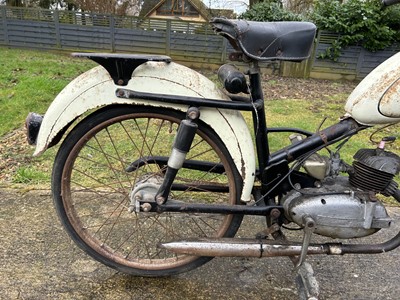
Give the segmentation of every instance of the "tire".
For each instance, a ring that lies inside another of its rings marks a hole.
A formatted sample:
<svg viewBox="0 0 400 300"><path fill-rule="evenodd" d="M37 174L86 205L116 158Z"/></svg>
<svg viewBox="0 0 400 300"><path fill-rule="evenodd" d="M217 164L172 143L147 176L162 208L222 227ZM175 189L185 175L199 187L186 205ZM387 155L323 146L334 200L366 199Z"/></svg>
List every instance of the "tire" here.
<svg viewBox="0 0 400 300"><path fill-rule="evenodd" d="M78 124L65 139L60 148L55 159L52 178L52 191L56 210L65 229L78 246L95 259L124 273L143 276L167 276L191 270L209 261L213 257L199 257L175 254L156 247L158 243L176 240L210 237L233 237L238 229L242 220L243 215L224 215L210 214L129 212L133 202L131 192L139 187L148 192L146 185L157 184L161 181L165 167L151 162L150 156L169 157L178 124L185 117L184 113L159 108L136 106L114 106L100 110L90 115ZM171 191L168 201L178 201L187 203L228 204L239 204L242 181L228 151L220 139L210 127L199 121L199 127L187 159L208 161L223 164L224 170L223 174L183 168L179 171L175 181L186 187ZM136 164L133 171L127 173L126 168L141 157L144 164ZM206 190L209 185L216 187L225 187L225 190Z"/></svg>

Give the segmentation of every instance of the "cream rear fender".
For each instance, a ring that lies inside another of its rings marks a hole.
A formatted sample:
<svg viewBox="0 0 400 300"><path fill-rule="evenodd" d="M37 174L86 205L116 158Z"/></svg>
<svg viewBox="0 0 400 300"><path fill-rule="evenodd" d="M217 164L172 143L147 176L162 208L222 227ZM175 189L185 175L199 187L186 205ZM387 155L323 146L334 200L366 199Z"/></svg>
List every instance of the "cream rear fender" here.
<svg viewBox="0 0 400 300"><path fill-rule="evenodd" d="M37 139L34 157L42 154L60 134L62 134L75 119L89 111L98 108L117 104L142 105L167 108L187 112L187 105L180 105L163 102L158 102L139 99L128 99L117 97L115 91L121 87L116 85L104 67L98 66L82 74L67 85L54 100L44 116ZM227 96L221 91L208 79L202 75L186 67L175 63L155 62L147 62L136 68L129 83L124 88L140 92L146 92L227 100ZM243 180L242 201L250 201L255 175L255 156L252 138L245 121L239 111L210 108L200 108L200 119L207 124L218 134L230 153Z"/></svg>

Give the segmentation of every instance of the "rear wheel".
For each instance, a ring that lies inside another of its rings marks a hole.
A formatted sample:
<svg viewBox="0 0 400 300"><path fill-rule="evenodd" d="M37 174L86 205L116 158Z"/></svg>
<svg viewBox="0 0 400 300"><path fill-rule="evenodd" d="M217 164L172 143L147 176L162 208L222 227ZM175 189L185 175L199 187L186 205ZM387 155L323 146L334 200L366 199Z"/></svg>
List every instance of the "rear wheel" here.
<svg viewBox="0 0 400 300"><path fill-rule="evenodd" d="M54 202L61 221L72 238L81 248L98 261L126 273L144 276L166 276L190 270L203 264L212 258L173 254L157 247L157 243L176 240L205 237L233 237L243 217L239 215L203 214L189 213L156 213L131 211L138 191L148 195L155 191L161 182L165 169L165 162L170 153L175 135L180 122L184 117L183 113L170 110L136 106L123 106L104 109L94 113L78 124L61 145L54 164L52 183ZM238 205L242 181L226 148L214 131L201 121L187 158L192 162L207 161L206 168L185 166L178 173L168 201L185 203L222 204Z"/></svg>

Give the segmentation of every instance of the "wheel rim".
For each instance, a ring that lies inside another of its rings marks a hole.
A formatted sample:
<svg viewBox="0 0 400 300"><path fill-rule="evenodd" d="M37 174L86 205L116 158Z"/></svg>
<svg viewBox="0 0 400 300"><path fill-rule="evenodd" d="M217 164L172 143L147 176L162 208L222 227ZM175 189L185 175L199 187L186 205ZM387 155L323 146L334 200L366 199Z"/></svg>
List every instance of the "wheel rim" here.
<svg viewBox="0 0 400 300"><path fill-rule="evenodd" d="M168 156L171 148L179 120L175 117L145 113L137 113L113 118L99 124L86 133L73 147L67 158L62 174L61 194L65 213L73 230L86 245L111 263L130 268L153 271L178 268L196 261L197 257L182 255L176 255L156 247L157 243L174 240L203 237L214 237L231 236L233 215L225 216L212 214L152 213L137 213L128 211L132 201L129 194L137 183L145 176L161 176L164 168L152 163L147 163L131 173L124 172L127 166L140 155L144 157L155 156ZM171 198L176 201L203 203L236 204L236 190L233 170L216 143L202 132L197 133L187 159L201 160L205 159L225 166L225 174L219 174L184 169L179 172L177 178L180 183L184 184L190 181L193 186L185 191L171 191ZM229 186L229 193L216 193L200 192L194 189L194 183L203 187L207 184Z"/></svg>

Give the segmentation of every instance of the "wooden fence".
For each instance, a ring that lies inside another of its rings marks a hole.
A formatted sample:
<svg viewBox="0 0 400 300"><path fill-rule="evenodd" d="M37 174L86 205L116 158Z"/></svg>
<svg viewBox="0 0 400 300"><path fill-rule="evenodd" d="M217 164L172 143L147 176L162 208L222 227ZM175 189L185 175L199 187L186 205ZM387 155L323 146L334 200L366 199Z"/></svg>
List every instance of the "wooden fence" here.
<svg viewBox="0 0 400 300"><path fill-rule="evenodd" d="M320 32L317 37L317 41L318 41L313 59L312 69L310 71L310 77L318 78L337 79L359 79L363 78L376 67L381 63L399 51L400 51L400 45L393 45L383 50L375 52L366 51L362 46L354 46L348 47L342 51L337 61L333 61L329 59L322 59L318 58L320 54L324 52L338 36L336 33Z"/></svg>
<svg viewBox="0 0 400 300"><path fill-rule="evenodd" d="M227 55L232 49L225 39L214 34L209 23L191 22L167 19L141 19L143 18L67 11L34 9L0 6L0 45L6 46L67 51L89 51L145 53L168 55L175 60L190 66L209 67L217 66L227 61ZM337 62L327 59L317 58L338 36L327 32L320 32L317 37L313 53L309 60L300 64L284 62L284 63L275 62L263 65L263 67L285 76L297 76L330 79L359 79L365 77L371 70L393 54L400 50L400 46L393 46L385 50L372 53L367 51L361 47L349 47L343 51Z"/></svg>
<svg viewBox="0 0 400 300"><path fill-rule="evenodd" d="M31 9L0 6L0 45L18 47L68 51L94 51L144 53L169 55L176 61L200 64L220 64L225 61L227 45L226 40L214 34L209 24L198 22L187 22L176 20L154 19L142 19L134 17L123 17L110 15L74 12L70 11Z"/></svg>

